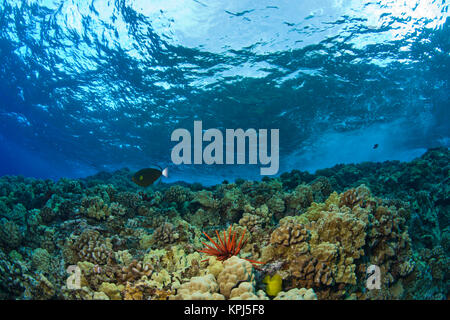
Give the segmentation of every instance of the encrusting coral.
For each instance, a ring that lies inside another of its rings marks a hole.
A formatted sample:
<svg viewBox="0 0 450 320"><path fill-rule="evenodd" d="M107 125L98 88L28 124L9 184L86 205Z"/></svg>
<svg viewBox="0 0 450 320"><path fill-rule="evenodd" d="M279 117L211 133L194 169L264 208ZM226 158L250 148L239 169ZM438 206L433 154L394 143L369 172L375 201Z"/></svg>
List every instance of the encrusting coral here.
<svg viewBox="0 0 450 320"><path fill-rule="evenodd" d="M290 299L303 300L326 299L447 299L449 284L450 230L448 184L450 152L447 148L430 150L421 157L408 163L394 162L341 165L311 173L294 170L274 178L264 178L260 181L235 180L208 187L197 184L161 184L145 191L130 182L131 172L125 169L81 179L39 180L30 178L6 176L0 178L0 299L99 299L103 300L206 299ZM368 290L366 286L367 271L371 265L378 266L382 276L379 290ZM75 287L68 282L75 273L81 278Z"/></svg>

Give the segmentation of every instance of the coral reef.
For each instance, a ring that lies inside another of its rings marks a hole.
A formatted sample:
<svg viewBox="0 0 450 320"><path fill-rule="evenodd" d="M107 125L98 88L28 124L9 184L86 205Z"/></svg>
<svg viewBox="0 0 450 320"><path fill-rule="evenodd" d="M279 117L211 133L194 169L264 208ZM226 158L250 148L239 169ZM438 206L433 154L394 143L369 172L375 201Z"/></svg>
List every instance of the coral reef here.
<svg viewBox="0 0 450 320"><path fill-rule="evenodd" d="M405 164L397 161L343 165L321 170L313 174L296 170L259 181L246 181L239 179L209 187L198 184L160 184L144 191L130 182L131 172L125 169L81 179L40 180L18 176L0 177L0 299L87 299L91 300L264 299L287 300L344 299L448 299L450 250L449 149L430 149L421 157ZM378 266L380 274L380 289L369 290L367 282L369 266Z"/></svg>

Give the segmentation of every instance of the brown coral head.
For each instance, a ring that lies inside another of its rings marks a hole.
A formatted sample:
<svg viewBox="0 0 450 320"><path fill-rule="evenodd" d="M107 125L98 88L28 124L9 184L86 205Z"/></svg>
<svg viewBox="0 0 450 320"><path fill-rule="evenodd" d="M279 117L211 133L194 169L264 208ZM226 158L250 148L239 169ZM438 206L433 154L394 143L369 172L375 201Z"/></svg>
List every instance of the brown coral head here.
<svg viewBox="0 0 450 320"><path fill-rule="evenodd" d="M218 239L218 243L213 240L209 235L204 232L203 233L208 239L215 247L210 246L204 242L201 243L207 247L197 251L213 256L214 256L220 261L224 261L233 256L237 256L243 246L246 244L247 240L243 240L247 229L245 229L238 244L236 244L236 231L232 233L231 226L229 226L228 235L225 229L223 232L223 239L220 234L216 229L216 234ZM252 263L253 265L258 264L262 264L264 263L253 260L242 258ZM207 259L202 261L202 262L207 261Z"/></svg>

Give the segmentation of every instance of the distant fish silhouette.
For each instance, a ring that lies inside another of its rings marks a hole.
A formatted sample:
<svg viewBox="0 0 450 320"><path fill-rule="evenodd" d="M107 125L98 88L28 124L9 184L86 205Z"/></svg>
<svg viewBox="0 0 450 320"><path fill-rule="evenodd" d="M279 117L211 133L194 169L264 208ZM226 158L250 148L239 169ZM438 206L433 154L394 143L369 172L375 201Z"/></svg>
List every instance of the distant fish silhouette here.
<svg viewBox="0 0 450 320"><path fill-rule="evenodd" d="M168 168L163 169L159 168L160 169L152 168L144 168L146 169L142 169L135 173L132 177L132 181L136 184L142 187L147 187L152 184L162 176L168 177Z"/></svg>
<svg viewBox="0 0 450 320"><path fill-rule="evenodd" d="M377 149L379 145L377 144L376 143L373 147L373 149Z"/></svg>

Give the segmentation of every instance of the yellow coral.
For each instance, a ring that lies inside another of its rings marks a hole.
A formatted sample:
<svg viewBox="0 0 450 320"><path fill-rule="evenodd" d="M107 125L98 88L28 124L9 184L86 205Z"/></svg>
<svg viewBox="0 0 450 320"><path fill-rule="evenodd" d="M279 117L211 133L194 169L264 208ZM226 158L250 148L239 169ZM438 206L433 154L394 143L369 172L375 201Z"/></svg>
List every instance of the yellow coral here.
<svg viewBox="0 0 450 320"><path fill-rule="evenodd" d="M110 298L103 292L94 292L92 299L95 300L110 300Z"/></svg>
<svg viewBox="0 0 450 320"><path fill-rule="evenodd" d="M124 300L142 300L143 298L143 292L138 287L134 286L129 282L126 285L124 292Z"/></svg>
<svg viewBox="0 0 450 320"><path fill-rule="evenodd" d="M129 265L133 260L133 256L130 254L128 250L119 251L115 252L115 257L118 262L125 265Z"/></svg>
<svg viewBox="0 0 450 320"><path fill-rule="evenodd" d="M170 275L166 269L163 269L159 272L152 273L151 280L154 281L154 285L159 289L161 289L165 286L170 284L172 281L172 279ZM172 285L175 285L175 283L172 283Z"/></svg>
<svg viewBox="0 0 450 320"><path fill-rule="evenodd" d="M104 282L100 285L99 290L100 292L104 292L111 300L121 300L121 292L123 289L123 285L121 285L117 286L117 285L113 283Z"/></svg>
<svg viewBox="0 0 450 320"><path fill-rule="evenodd" d="M209 265L208 264L207 271L211 274L212 274L217 278L220 273L223 269L223 264L222 262L217 260L215 256L211 256L208 261Z"/></svg>

